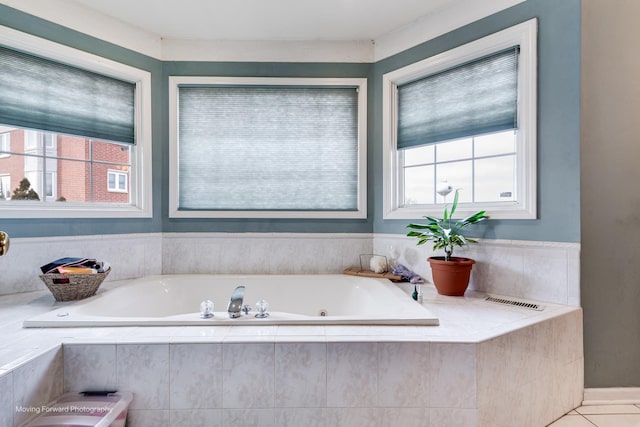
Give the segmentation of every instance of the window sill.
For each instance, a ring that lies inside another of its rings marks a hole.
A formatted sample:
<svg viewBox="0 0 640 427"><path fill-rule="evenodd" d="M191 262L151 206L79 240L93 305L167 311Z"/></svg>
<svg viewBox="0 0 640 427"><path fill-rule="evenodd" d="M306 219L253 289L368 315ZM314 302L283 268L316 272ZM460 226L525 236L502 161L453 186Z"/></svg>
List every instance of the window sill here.
<svg viewBox="0 0 640 427"><path fill-rule="evenodd" d="M535 206L528 210L522 205L515 203L511 203L507 204L503 203L485 203L483 204L475 204L471 206L457 206L455 217L460 219L471 215L481 210L485 210L491 219L537 219ZM407 207L400 207L393 209L386 210L382 219L389 220L395 219L410 220L422 219L425 216L432 216L436 218L441 218L444 210L444 204L437 205L418 205Z"/></svg>
<svg viewBox="0 0 640 427"><path fill-rule="evenodd" d="M218 211L196 210L174 210L170 212L169 218L235 218L248 219L252 218L281 219L366 219L367 215L366 210L348 211Z"/></svg>
<svg viewBox="0 0 640 427"><path fill-rule="evenodd" d="M152 218L152 213L150 208L146 209L128 205L120 205L98 206L97 205L87 206L65 202L59 202L59 206L41 202L13 202L7 201L5 202L0 202L0 218L4 219L41 218L39 219L52 218Z"/></svg>

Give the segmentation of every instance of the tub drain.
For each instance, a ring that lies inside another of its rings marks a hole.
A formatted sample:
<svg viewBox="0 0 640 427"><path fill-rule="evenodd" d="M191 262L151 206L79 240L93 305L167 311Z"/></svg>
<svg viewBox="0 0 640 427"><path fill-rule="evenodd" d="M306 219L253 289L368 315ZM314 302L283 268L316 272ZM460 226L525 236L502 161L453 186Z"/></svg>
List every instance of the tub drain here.
<svg viewBox="0 0 640 427"><path fill-rule="evenodd" d="M322 310L319 310L318 314L320 317L324 317L328 316L328 311L324 309L320 309Z"/></svg>

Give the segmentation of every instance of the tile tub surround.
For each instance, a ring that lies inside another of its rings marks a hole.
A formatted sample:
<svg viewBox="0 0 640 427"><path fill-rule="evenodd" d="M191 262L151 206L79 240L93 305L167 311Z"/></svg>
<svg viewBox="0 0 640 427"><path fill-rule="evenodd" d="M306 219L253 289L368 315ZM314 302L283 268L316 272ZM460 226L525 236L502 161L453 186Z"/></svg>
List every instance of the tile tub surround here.
<svg viewBox="0 0 640 427"><path fill-rule="evenodd" d="M152 234L136 234L12 239L11 251L0 259L0 295L46 289L38 277L39 266L63 256L86 256L109 261L113 267L107 281L159 274L204 273L297 274L339 273L348 267L359 265L359 255L374 253L391 257L390 248L394 247L400 255L399 261L431 281L431 272L426 258L432 254L430 245L416 246L416 239L394 234L304 233L156 233ZM575 306L580 306L579 275L579 261L580 247L578 243L490 240L481 240L480 244L456 249L456 254L474 258L477 262L473 269L470 288L480 291Z"/></svg>
<svg viewBox="0 0 640 427"><path fill-rule="evenodd" d="M90 257L110 262L112 269L107 281L127 279L160 274L198 273L289 274L341 273L345 268L359 264L359 254L369 254L372 250L372 234L255 233L155 233L151 234L132 234L30 238L13 238L10 253L0 258L0 296L46 289L39 277L39 267L55 259L67 256Z"/></svg>
<svg viewBox="0 0 640 427"><path fill-rule="evenodd" d="M0 370L0 425L8 427L20 425L36 414L36 411L41 411L44 405L63 394L63 351L59 344L49 349L45 350L25 363L10 370L4 371Z"/></svg>
<svg viewBox="0 0 640 427"><path fill-rule="evenodd" d="M10 251L0 258L0 295L5 295L47 289L38 276L40 272L39 267L55 259L70 256L86 257L107 261L112 265L112 270L107 280L118 280L156 274L161 274L162 268L161 248L162 242L162 233L157 233L141 234L75 236L26 238L12 238Z"/></svg>
<svg viewBox="0 0 640 427"><path fill-rule="evenodd" d="M13 316L0 322L0 331L12 353L0 359L0 384L13 383L12 392L0 393L0 409L14 407L14 402L40 402L32 390L60 393L88 388L126 388L134 392L130 418L130 426L166 426L235 425L320 426L512 426L515 419L519 425L543 426L579 405L582 398L582 311L577 308L550 304L541 312L489 303L473 292L464 298L442 297L431 286L425 288L425 302L442 319L440 327L334 326L74 328L57 330L20 328L21 321L39 308L42 312L52 307L44 291L2 298L15 300ZM515 397L532 405L514 405ZM16 378L25 385L16 387ZM22 317L17 307L25 308Z"/></svg>
<svg viewBox="0 0 640 427"><path fill-rule="evenodd" d="M163 274L221 273L260 274L305 274L340 273L349 266L359 265L359 254L370 254L372 250L372 234L269 233L163 233L162 245ZM207 254L204 260L202 254Z"/></svg>
<svg viewBox="0 0 640 427"><path fill-rule="evenodd" d="M473 258L476 262L473 268L469 288L477 291L580 307L580 243L497 240L478 239L479 243L455 249L454 255ZM431 256L444 254L440 251L435 253L430 242L417 247L417 238L410 238L403 235L377 234L373 236L373 253L391 257L393 251L398 254L398 261L431 282L431 270L426 259Z"/></svg>

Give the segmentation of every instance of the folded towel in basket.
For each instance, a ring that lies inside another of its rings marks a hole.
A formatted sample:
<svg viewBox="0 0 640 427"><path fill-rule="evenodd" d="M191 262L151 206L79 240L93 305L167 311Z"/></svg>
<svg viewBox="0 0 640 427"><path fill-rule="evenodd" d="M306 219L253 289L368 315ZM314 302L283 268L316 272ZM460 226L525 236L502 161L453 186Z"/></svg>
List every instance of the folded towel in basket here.
<svg viewBox="0 0 640 427"><path fill-rule="evenodd" d="M96 259L71 257L63 257L40 267L43 274L54 273L73 273L71 274L85 273L102 272L106 269L104 265L106 263L96 261Z"/></svg>

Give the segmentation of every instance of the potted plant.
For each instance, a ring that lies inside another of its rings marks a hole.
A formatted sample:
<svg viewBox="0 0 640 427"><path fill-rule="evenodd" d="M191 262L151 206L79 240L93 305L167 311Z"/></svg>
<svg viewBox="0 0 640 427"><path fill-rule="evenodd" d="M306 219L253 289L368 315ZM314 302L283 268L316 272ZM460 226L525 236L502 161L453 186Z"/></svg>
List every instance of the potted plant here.
<svg viewBox="0 0 640 427"><path fill-rule="evenodd" d="M476 224L489 218L484 211L480 211L462 220L454 220L454 214L458 204L458 190L456 190L450 212L445 204L443 219L424 216L429 221L425 224L410 224L406 227L412 229L406 236L419 238L417 245L421 245L429 241L434 241L433 250L444 249L445 256L428 257L432 272L433 281L439 294L452 296L463 296L468 286L471 270L475 260L468 258L452 256L455 246L461 247L469 243L478 243L474 239L462 236L462 230L471 224Z"/></svg>

